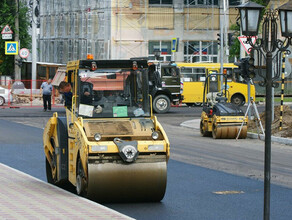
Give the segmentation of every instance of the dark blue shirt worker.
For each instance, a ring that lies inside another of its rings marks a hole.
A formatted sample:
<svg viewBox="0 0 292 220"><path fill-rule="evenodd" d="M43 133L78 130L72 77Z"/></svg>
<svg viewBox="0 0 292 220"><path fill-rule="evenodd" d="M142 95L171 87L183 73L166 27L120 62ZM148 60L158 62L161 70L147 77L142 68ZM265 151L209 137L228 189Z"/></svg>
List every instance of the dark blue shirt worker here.
<svg viewBox="0 0 292 220"><path fill-rule="evenodd" d="M72 105L72 97L73 95L71 91L72 88L70 83L63 81L59 84L59 92L62 93L63 93L65 101L65 106L70 109L71 109Z"/></svg>
<svg viewBox="0 0 292 220"><path fill-rule="evenodd" d="M52 90L53 88L51 84L51 79L48 79L47 82L43 82L40 88L43 98L43 109L44 107L43 111L47 111L47 108L49 112L51 109L51 100Z"/></svg>

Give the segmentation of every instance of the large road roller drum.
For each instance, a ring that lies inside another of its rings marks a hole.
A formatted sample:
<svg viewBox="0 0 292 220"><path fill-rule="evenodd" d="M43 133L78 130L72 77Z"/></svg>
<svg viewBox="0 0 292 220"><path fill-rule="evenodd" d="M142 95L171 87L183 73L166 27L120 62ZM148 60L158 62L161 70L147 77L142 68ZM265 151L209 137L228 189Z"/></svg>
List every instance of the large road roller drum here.
<svg viewBox="0 0 292 220"><path fill-rule="evenodd" d="M237 136L240 129L240 127L239 125L235 126L219 126L213 125L212 134L213 138L216 139L235 139ZM246 138L247 134L247 126L243 126L240 133L239 138L243 139Z"/></svg>
<svg viewBox="0 0 292 220"><path fill-rule="evenodd" d="M99 202L109 202L113 201L118 202L140 202L159 201L163 199L165 193L167 176L166 167L166 161L151 163L141 163L137 162L132 164L115 164L111 163L105 164L101 164L89 163L88 166L88 190L87 188L88 197Z"/></svg>

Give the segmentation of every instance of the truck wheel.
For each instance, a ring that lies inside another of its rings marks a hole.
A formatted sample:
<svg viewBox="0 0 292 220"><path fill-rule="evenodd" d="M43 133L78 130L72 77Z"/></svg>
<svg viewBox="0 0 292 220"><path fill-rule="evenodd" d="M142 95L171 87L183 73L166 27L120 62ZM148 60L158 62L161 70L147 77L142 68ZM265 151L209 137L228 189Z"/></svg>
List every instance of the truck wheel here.
<svg viewBox="0 0 292 220"><path fill-rule="evenodd" d="M170 99L165 95L159 95L155 97L153 101L153 108L156 113L165 113L169 111L170 107Z"/></svg>
<svg viewBox="0 0 292 220"><path fill-rule="evenodd" d="M202 103L198 102L195 102L194 105L195 106L199 107L202 106Z"/></svg>
<svg viewBox="0 0 292 220"><path fill-rule="evenodd" d="M244 97L243 96L239 94L236 94L232 96L231 101L232 103L239 106L243 106L245 102L244 99Z"/></svg>
<svg viewBox="0 0 292 220"><path fill-rule="evenodd" d="M5 101L5 100L1 95L0 97L0 106L4 105Z"/></svg>

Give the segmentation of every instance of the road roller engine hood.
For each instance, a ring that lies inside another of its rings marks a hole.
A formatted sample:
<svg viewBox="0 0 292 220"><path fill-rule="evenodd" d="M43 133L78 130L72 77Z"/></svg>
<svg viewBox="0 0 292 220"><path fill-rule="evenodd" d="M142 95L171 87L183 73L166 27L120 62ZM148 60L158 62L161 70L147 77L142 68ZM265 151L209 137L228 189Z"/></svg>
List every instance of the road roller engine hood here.
<svg viewBox="0 0 292 220"><path fill-rule="evenodd" d="M91 119L83 121L83 127L85 134L87 140L89 144L89 154L112 153L117 153L117 149L120 156L124 162L130 163L135 161L140 153L148 153L152 151L159 153L168 152L168 141L165 141L165 135L158 129L155 130L155 126L152 120L143 118L144 119L115 119L97 120Z"/></svg>
<svg viewBox="0 0 292 220"><path fill-rule="evenodd" d="M217 103L213 108L213 114L216 114L218 116L244 116L244 112L237 106L231 103Z"/></svg>

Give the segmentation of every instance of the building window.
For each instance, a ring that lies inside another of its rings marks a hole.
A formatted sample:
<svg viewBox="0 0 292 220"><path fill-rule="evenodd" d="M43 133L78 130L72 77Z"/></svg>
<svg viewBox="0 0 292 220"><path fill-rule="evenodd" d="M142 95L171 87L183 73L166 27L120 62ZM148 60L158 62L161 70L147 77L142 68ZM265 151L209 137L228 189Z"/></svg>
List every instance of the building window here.
<svg viewBox="0 0 292 220"><path fill-rule="evenodd" d="M150 60L155 60L154 54L154 50L160 50L161 52L160 60L169 61L171 60L171 41L149 41L148 46L149 46L148 53L149 54L148 56Z"/></svg>
<svg viewBox="0 0 292 220"><path fill-rule="evenodd" d="M149 0L149 4L173 4L173 0Z"/></svg>
<svg viewBox="0 0 292 220"><path fill-rule="evenodd" d="M214 63L218 62L218 46L216 41L186 41L188 42L184 42L184 61L189 63L200 62L214 62Z"/></svg>
<svg viewBox="0 0 292 220"><path fill-rule="evenodd" d="M184 0L184 4L187 5L191 6L194 5L213 5L218 6L219 2L219 0Z"/></svg>
<svg viewBox="0 0 292 220"><path fill-rule="evenodd" d="M232 6L240 5L241 3L241 1L239 0L229 0L229 5Z"/></svg>

